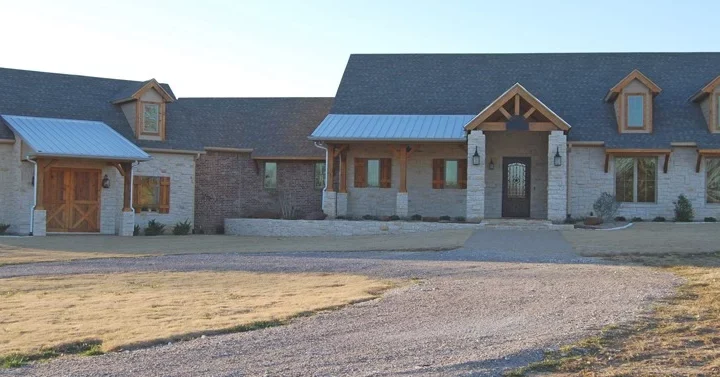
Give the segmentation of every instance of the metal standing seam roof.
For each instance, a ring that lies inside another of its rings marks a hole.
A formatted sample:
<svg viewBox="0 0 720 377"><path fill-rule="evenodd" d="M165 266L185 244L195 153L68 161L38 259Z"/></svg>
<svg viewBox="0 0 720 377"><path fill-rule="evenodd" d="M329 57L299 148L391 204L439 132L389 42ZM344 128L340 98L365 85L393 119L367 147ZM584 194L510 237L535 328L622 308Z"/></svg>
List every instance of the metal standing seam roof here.
<svg viewBox="0 0 720 377"><path fill-rule="evenodd" d="M122 136L105 123L96 121L48 118L6 115L0 115L5 122L34 152L34 156L85 158L112 160L122 160L145 161L149 160L150 156L130 141Z"/></svg>
<svg viewBox="0 0 720 377"><path fill-rule="evenodd" d="M387 115L353 114L329 114L321 123L310 136L311 140L350 140L364 141L379 140L412 141L465 141L466 137L464 127L476 115L399 115L391 114Z"/></svg>

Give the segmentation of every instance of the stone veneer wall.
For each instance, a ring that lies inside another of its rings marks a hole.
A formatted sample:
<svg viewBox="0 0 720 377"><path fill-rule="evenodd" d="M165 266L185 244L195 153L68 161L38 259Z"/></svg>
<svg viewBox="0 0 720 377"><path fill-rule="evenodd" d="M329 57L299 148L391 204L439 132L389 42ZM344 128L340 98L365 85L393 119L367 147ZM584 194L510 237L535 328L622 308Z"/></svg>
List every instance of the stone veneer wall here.
<svg viewBox="0 0 720 377"><path fill-rule="evenodd" d="M0 144L0 223L10 224L9 232L21 234L28 234L30 231L30 212L32 207L34 188L32 181L34 173L34 164L22 160L23 156L22 151L22 144L19 140L11 144Z"/></svg>
<svg viewBox="0 0 720 377"><path fill-rule="evenodd" d="M685 194L692 203L695 211L695 220L701 220L705 217L720 217L720 204L707 204L705 197L705 162L703 161L700 173L695 173L695 167L697 156L695 148L674 148L670 158L668 173L663 173L664 157L659 158L658 162L657 183L657 203L623 203L618 214L628 218L636 216L648 220L658 216L663 216L669 220L674 217L674 202L679 194ZM594 201L604 192L614 193L615 188L614 161L610 158L610 167L608 173L604 173L604 161L605 157L604 148L600 147L580 147L574 146L568 155L569 169L569 195L570 199L569 212L574 217L588 216L592 209Z"/></svg>
<svg viewBox="0 0 720 377"><path fill-rule="evenodd" d="M321 211L322 189L314 188L314 164L319 161L277 161L278 171L278 189L269 191L263 187L264 167L263 161L253 161L248 153L215 152L209 151L198 159L196 172L195 221L197 226L209 233L214 233L218 227L223 225L223 219L250 216L262 212L280 214L281 195L289 194L294 205L302 215Z"/></svg>
<svg viewBox="0 0 720 377"><path fill-rule="evenodd" d="M153 219L167 225L168 232L177 222L189 221L194 223L195 195L195 154L185 154L151 153L152 160L140 163L133 170L133 176L170 176L170 204L169 213L165 214L153 213L137 213L134 222L142 228L146 227L149 220ZM116 215L116 222L119 215Z"/></svg>
<svg viewBox="0 0 720 377"><path fill-rule="evenodd" d="M531 132L510 131L506 132L486 132L485 181L485 218L502 218L503 157L531 157L531 164L530 217L534 219L546 219L548 214L548 190L548 132ZM492 171L488 167L491 158L495 167Z"/></svg>
<svg viewBox="0 0 720 377"><path fill-rule="evenodd" d="M400 176L400 160L393 158L389 144L377 144L375 145L351 145L348 151L348 215L358 217L365 215L388 216L397 214L397 198ZM465 152L459 144L425 144L414 146L418 148L409 156L407 178L408 194L407 215L419 214L423 216L465 216L466 200L466 189L432 189L432 159L465 159ZM391 188L354 188L354 159L356 158L392 158L392 171Z"/></svg>
<svg viewBox="0 0 720 377"><path fill-rule="evenodd" d="M391 222L375 221L320 220L282 220L260 219L225 219L225 230L227 235L256 236L341 236L412 233L452 229L478 229L484 225L481 224L437 223L395 221Z"/></svg>

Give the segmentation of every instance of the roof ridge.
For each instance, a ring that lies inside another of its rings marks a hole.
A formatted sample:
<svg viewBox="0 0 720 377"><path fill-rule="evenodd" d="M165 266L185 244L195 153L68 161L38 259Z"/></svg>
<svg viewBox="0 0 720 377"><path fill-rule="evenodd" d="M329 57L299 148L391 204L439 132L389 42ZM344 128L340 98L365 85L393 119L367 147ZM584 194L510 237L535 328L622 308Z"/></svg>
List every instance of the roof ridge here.
<svg viewBox="0 0 720 377"><path fill-rule="evenodd" d="M333 99L336 97L179 97L178 100L185 99L227 99L248 100L272 100L303 99Z"/></svg>

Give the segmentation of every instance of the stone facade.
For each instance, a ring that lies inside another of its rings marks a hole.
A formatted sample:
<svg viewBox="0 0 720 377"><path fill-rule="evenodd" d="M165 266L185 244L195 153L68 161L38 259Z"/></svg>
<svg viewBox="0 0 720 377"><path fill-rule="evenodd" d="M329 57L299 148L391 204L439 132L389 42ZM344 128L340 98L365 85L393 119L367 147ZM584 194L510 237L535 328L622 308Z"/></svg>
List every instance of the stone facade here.
<svg viewBox="0 0 720 377"><path fill-rule="evenodd" d="M30 218L32 209L34 190L33 182L34 172L34 164L22 160L25 155L23 145L19 140L13 143L0 143L0 223L10 224L9 232L20 234L28 234L31 230Z"/></svg>
<svg viewBox="0 0 720 377"><path fill-rule="evenodd" d="M650 220L657 216L663 216L669 220L674 217L674 208L673 201L677 200L678 195L685 194L692 203L695 213L695 220L701 220L705 217L713 217L720 218L720 204L707 204L705 196L705 185L706 173L704 160L699 173L695 172L695 165L697 161L697 153L695 148L674 148L670 158L667 174L663 172L664 157L659 157L657 167L657 188L656 203L623 203L617 215L629 218L638 216L646 220ZM574 217L581 217L588 216L593 209L593 202L604 192L615 194L615 180L614 161L611 157L608 174L604 172L605 151L603 147L580 147L574 146L568 156L570 185L569 190L570 205L569 212Z"/></svg>
<svg viewBox="0 0 720 377"><path fill-rule="evenodd" d="M530 169L530 218L537 219L547 219L548 213L547 199L548 191L548 132L531 132L510 131L506 132L486 132L487 144L485 162L483 166L485 170L485 207L484 218L502 218L503 163L503 158L514 157L530 157L531 164ZM494 164L494 170L488 169L490 158Z"/></svg>
<svg viewBox="0 0 720 377"><path fill-rule="evenodd" d="M225 226L226 234L246 236L344 236L386 234L397 234L423 232L453 229L480 229L482 224L440 223L410 222L404 221L392 221L386 222L380 221L314 220L297 220L293 221L287 220L257 219L225 219Z"/></svg>
<svg viewBox="0 0 720 377"><path fill-rule="evenodd" d="M567 164L567 138L563 131L552 131L548 137L546 160L547 177L546 181L547 201L547 218L552 221L559 222L563 221L567 215L567 196L568 178L567 173L568 169ZM555 166L554 161L556 154L560 154L560 166Z"/></svg>
<svg viewBox="0 0 720 377"><path fill-rule="evenodd" d="M299 216L321 211L322 189L314 187L315 163L320 161L289 161L277 160L277 189L264 189L264 160L252 160L249 153L220 152L209 151L197 160L197 177L195 201L196 213L195 219L196 225L208 233L214 233L223 223L224 219L255 216L280 215L282 201L287 200L295 207ZM330 200L325 203L330 205Z"/></svg>
<svg viewBox="0 0 720 377"><path fill-rule="evenodd" d="M482 131L471 131L468 137L467 157L469 162L468 167L466 202L466 219L469 221L479 221L485 218L485 208L486 194L485 185L486 179L485 174L486 170L486 137ZM478 165L474 165L473 158L476 152L478 153L480 160Z"/></svg>
<svg viewBox="0 0 720 377"><path fill-rule="evenodd" d="M184 154L154 153L151 160L139 163L133 170L133 176L141 176L170 177L170 192L169 213L165 214L140 212L135 215L135 223L142 228L146 227L148 222L153 219L166 225L166 229L171 229L176 223L188 220L194 223L195 197L195 166L196 154ZM119 206L117 211L122 210Z"/></svg>

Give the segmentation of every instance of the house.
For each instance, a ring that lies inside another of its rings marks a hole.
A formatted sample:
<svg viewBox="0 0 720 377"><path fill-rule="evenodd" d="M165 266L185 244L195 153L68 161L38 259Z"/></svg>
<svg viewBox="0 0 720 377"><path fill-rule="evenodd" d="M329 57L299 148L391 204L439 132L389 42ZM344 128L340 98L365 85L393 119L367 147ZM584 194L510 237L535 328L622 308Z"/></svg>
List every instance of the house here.
<svg viewBox="0 0 720 377"><path fill-rule="evenodd" d="M219 216L254 214L264 206L266 211L280 212L279 192L288 193L293 186L292 198L286 202L297 215L319 210L322 193L315 172L324 169L324 150L315 147L305 138L328 112L331 99L262 99L176 98L169 85L150 80L141 82L0 68L0 223L10 224L10 233L39 235L68 232L132 235L136 224L144 228L151 219L169 225L185 221L217 225Z"/></svg>
<svg viewBox="0 0 720 377"><path fill-rule="evenodd" d="M329 114L312 133L309 138L328 147L328 186L324 193L323 210L330 216L461 216L473 221L489 218L526 218L562 221L568 216L581 217L591 214L595 200L604 192L612 193L622 204L619 215L630 217L673 217L673 202L682 193L691 200L698 218L720 214L720 53L581 53L573 54L449 54L351 55Z"/></svg>

